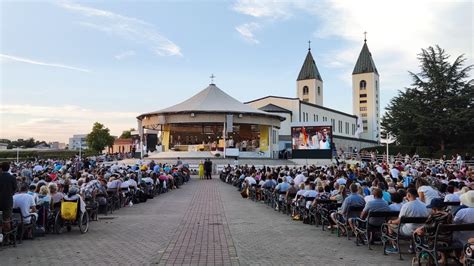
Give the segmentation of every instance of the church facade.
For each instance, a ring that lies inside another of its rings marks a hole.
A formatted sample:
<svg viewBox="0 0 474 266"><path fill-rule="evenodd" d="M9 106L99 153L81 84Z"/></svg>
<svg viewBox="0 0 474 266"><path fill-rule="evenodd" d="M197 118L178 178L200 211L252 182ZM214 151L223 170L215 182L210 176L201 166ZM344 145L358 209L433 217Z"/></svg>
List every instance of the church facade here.
<svg viewBox="0 0 474 266"><path fill-rule="evenodd" d="M278 133L280 151L291 147L291 125L300 125L332 126L333 142L338 150L351 151L355 148L359 149L372 146L378 145L380 133L380 110L379 75L373 59L367 45L366 39L365 40L352 74L353 113L351 114L329 108L324 106L324 91L323 80L311 52L310 47L296 81L296 97L268 96L247 102L246 104L263 111L277 114L286 118L282 123Z"/></svg>

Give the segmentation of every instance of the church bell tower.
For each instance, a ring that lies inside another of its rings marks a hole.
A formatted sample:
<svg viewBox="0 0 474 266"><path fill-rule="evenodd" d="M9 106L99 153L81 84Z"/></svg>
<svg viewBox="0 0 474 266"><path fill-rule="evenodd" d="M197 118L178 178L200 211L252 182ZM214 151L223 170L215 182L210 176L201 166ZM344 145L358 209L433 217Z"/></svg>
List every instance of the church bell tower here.
<svg viewBox="0 0 474 266"><path fill-rule="evenodd" d="M297 97L302 101L307 102L318 105L323 106L323 83L322 79L315 62L311 53L311 47L309 46L307 54L302 67L299 73L297 80Z"/></svg>
<svg viewBox="0 0 474 266"><path fill-rule="evenodd" d="M362 119L363 130L359 138L370 140L379 141L380 137L380 105L379 74L367 45L367 41L364 37L364 43L353 71L352 76L353 98L353 113L358 116L358 119Z"/></svg>

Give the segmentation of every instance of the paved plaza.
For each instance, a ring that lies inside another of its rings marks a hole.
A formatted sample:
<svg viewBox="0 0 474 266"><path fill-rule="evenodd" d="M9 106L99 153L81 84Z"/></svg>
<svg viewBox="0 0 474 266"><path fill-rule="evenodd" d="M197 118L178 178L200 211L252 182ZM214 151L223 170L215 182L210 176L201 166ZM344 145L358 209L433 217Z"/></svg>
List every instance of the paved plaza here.
<svg viewBox="0 0 474 266"><path fill-rule="evenodd" d="M235 187L223 183L219 180L201 180L193 179L188 184L177 190L159 196L145 203L122 209L97 222L92 222L88 234L81 235L76 227L72 232L61 235L49 235L32 240L27 240L16 248L10 247L0 250L0 265L49 264L103 265L107 264L134 265L158 264L163 265L288 265L292 264L319 265L409 265L408 254L405 261L398 260L398 255L384 256L380 247L376 246L373 251L364 246L356 247L354 243L343 237L339 238L327 231L322 232L321 227L311 226L296 222L261 203L257 203L241 198Z"/></svg>

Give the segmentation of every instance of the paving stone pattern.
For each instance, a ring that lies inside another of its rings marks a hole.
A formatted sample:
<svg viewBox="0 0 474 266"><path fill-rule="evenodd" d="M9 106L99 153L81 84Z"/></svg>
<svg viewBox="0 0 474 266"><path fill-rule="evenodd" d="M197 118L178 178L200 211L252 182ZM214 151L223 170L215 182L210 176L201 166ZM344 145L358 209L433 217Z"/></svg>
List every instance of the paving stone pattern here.
<svg viewBox="0 0 474 266"><path fill-rule="evenodd" d="M203 265L233 265L238 264L238 261L236 252L227 222L216 180L202 180L196 185L197 189L191 201L184 217L166 251L160 259L160 264L176 264L180 265L184 264Z"/></svg>
<svg viewBox="0 0 474 266"><path fill-rule="evenodd" d="M338 238L333 234L315 227L292 221L289 217L276 212L265 205L241 198L235 187L223 183L219 180L194 180L177 190L159 196L145 203L121 209L105 219L90 224L90 231L82 236L76 226L72 232L61 235L49 235L33 240L27 240L16 248L10 247L0 249L0 265L149 265L153 264L168 265L322 265L410 265L409 256L405 255L406 260L400 262L397 255L383 256L380 246L368 251L366 246L356 247L354 243L344 238Z"/></svg>

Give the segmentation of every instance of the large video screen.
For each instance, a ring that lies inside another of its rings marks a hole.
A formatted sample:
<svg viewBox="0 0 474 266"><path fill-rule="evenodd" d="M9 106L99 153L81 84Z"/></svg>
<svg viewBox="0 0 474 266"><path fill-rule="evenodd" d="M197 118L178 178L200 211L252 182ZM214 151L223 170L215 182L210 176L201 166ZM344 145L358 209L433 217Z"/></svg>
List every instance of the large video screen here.
<svg viewBox="0 0 474 266"><path fill-rule="evenodd" d="M291 126L292 144L292 150L293 158L330 158L332 153L332 126Z"/></svg>

